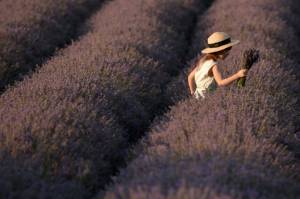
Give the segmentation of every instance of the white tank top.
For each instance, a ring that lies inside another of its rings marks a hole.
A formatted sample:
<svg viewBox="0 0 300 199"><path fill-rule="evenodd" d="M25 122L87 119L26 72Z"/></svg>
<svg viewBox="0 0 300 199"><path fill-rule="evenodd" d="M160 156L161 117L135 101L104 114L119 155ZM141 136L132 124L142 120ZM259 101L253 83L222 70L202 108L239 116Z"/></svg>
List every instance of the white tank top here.
<svg viewBox="0 0 300 199"><path fill-rule="evenodd" d="M197 100L200 96L203 98L205 98L204 93L208 90L215 90L216 86L214 79L214 77L212 77L208 76L208 71L210 70L213 65L214 65L218 63L211 59L204 61L201 66L197 66L198 68L196 71L195 76L196 90L194 94Z"/></svg>

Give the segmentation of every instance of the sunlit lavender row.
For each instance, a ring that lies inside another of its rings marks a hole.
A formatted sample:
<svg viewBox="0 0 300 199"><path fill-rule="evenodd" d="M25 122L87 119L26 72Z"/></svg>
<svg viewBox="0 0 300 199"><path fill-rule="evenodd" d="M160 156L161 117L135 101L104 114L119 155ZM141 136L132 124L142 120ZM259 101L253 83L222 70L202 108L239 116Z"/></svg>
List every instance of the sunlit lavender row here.
<svg viewBox="0 0 300 199"><path fill-rule="evenodd" d="M77 26L83 22L92 12L97 7L101 4L102 0L44 0L6 0L0 2L0 89L2 90L7 84L19 79L23 75L31 70L33 70L36 64L40 64L55 51L56 48L61 48L73 38L77 36Z"/></svg>
<svg viewBox="0 0 300 199"><path fill-rule="evenodd" d="M129 140L134 140L141 136L153 117L160 112L165 100L162 91L166 83L170 81L172 75L178 74L188 48L190 35L192 31L196 14L203 10L204 1L199 0L165 0L161 1L147 0L140 1L132 0L116 0L105 4L86 26L91 31L41 67L40 70L8 90L0 98L0 156L2 164L1 170L0 189L5 198L14 197L19 197L82 198L90 197L93 192L108 183L110 175L121 165L126 155Z"/></svg>
<svg viewBox="0 0 300 199"><path fill-rule="evenodd" d="M224 61L219 63L223 76L228 77L241 68L241 64L242 52L249 48L255 48L259 50L261 55L261 61L249 71L246 88L241 90L237 88L236 83L233 83L230 88L220 88L229 90L225 92L229 95L233 92L238 92L237 95L241 99L249 101L249 109L254 112L253 122L258 122L257 129L263 129L257 134L266 137L271 138L278 143L285 145L299 158L300 153L299 140L295 140L294 134L300 131L300 117L299 119L300 105L299 97L300 89L299 83L300 77L300 72L299 67L300 61L299 57L300 51L297 46L300 41L299 34L300 26L298 22L300 18L299 14L300 6L298 1L291 1L287 3L276 1L271 6L271 1L263 0L265 1L253 2L239 1L240 8L247 8L247 15L239 20L234 20L235 17L242 15L245 11L241 9L229 15L225 7L228 6L228 2L220 0L210 9L204 19L200 21L197 35L201 36L195 39L191 52L194 55L202 49L205 45L201 46L197 45L206 41L201 35L208 35L215 30L222 30L231 34L233 38L241 40L241 43L233 48L229 57ZM189 92L181 92L188 89L186 77L192 68L188 68L185 72L181 73L179 78L174 79L172 83L167 87L166 95L170 95L174 93L173 97L174 101L182 99L186 97ZM246 97L243 93L247 93L251 97ZM217 15L210 13L219 11ZM273 131L273 127L278 130Z"/></svg>
<svg viewBox="0 0 300 199"><path fill-rule="evenodd" d="M261 61L253 66L249 72L247 78L246 87L239 89L235 83L228 87L219 87L214 93L208 93L206 99L198 101L192 98L188 98L187 75L191 68L179 76L167 90L168 95L174 94L174 102L181 100L172 107L170 112L160 119L147 136L136 148L133 154L136 158L121 173L114 181L114 185L110 187L105 194L100 192L98 198L155 198L233 198L300 198L299 154L299 142L295 135L299 130L299 60L297 46L299 42L299 10L300 6L297 1L263 0L216 0L200 20L198 27L198 31L191 54L195 54L201 50L207 35L218 30L228 32L233 38L241 40L240 44L234 47L230 55L225 62L219 63L223 76L227 77L240 68L240 61L241 53L244 49L253 48L259 49L261 54Z"/></svg>

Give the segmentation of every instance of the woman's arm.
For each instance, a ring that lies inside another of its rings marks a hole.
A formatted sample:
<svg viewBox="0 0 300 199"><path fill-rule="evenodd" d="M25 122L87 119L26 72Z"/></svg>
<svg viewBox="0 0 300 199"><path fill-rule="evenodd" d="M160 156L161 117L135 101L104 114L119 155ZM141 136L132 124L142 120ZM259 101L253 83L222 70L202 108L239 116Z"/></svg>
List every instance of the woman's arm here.
<svg viewBox="0 0 300 199"><path fill-rule="evenodd" d="M192 72L188 75L188 83L190 91L190 94L193 95L195 91L196 86L195 83L195 76L196 68L198 67L195 67Z"/></svg>
<svg viewBox="0 0 300 199"><path fill-rule="evenodd" d="M247 72L246 68L239 71L231 76L227 78L223 79L222 78L220 71L218 70L218 66L216 65L215 64L212 68L212 73L213 71L214 78L216 81L219 87L220 86L226 86L230 84L234 81L241 77L242 77L246 76Z"/></svg>

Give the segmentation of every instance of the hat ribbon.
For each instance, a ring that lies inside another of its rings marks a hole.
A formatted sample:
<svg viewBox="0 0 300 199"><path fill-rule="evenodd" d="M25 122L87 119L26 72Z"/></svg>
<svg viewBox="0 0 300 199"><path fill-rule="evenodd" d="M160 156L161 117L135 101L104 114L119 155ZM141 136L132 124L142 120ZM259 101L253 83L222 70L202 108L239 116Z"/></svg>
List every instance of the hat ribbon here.
<svg viewBox="0 0 300 199"><path fill-rule="evenodd" d="M211 48L216 48L230 43L231 42L231 38L227 38L229 39L226 39L222 41L216 43L210 44L208 44L208 47Z"/></svg>

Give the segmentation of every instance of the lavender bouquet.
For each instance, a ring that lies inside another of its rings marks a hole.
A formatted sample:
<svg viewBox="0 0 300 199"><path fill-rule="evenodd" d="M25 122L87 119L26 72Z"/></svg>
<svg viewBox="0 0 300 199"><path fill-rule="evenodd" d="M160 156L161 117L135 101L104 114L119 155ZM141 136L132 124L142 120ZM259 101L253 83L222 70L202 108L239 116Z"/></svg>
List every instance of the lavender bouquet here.
<svg viewBox="0 0 300 199"><path fill-rule="evenodd" d="M247 69L249 70L255 62L256 63L259 59L259 51L255 49L249 49L244 51L241 63L242 65L242 69ZM237 80L237 86L240 88L245 86L246 78L247 77L242 77Z"/></svg>

